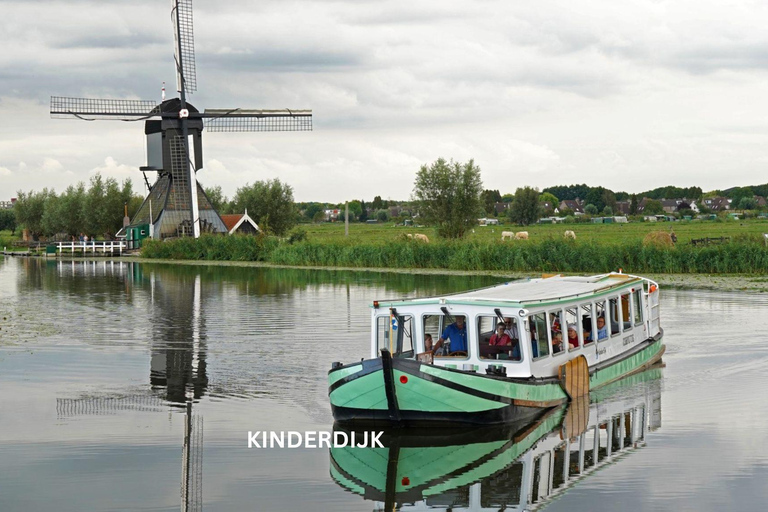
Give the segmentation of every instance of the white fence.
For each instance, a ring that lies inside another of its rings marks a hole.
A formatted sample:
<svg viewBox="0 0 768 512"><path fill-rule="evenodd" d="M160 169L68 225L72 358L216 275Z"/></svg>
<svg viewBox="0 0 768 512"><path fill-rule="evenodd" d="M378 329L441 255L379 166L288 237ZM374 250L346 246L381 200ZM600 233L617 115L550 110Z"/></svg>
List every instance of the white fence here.
<svg viewBox="0 0 768 512"><path fill-rule="evenodd" d="M107 253L114 254L122 254L123 251L128 249L128 241L71 241L69 242L58 242L54 244L58 254L71 253L81 253L85 255L89 253L94 254L103 254Z"/></svg>

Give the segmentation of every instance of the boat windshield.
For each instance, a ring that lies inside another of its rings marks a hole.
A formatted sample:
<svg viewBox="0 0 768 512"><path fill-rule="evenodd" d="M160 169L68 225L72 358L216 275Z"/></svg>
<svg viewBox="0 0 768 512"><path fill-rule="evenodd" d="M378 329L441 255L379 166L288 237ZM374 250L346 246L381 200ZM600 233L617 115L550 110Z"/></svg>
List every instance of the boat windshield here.
<svg viewBox="0 0 768 512"><path fill-rule="evenodd" d="M409 358L414 357L413 336L413 315L391 315L389 316L380 316L376 318L377 334L377 352L380 353L381 349L388 349L394 357Z"/></svg>

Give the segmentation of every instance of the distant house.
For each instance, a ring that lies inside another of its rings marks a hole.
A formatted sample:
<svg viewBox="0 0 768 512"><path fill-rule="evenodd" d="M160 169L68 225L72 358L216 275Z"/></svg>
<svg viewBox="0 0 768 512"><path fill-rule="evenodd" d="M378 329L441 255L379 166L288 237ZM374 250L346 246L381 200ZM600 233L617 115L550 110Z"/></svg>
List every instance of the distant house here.
<svg viewBox="0 0 768 512"><path fill-rule="evenodd" d="M718 196L711 198L703 199L702 204L706 207L713 211L719 211L730 210L731 208L732 199L720 196Z"/></svg>
<svg viewBox="0 0 768 512"><path fill-rule="evenodd" d="M503 214L508 210L510 203L504 202L496 202L494 206L496 214L499 215Z"/></svg>
<svg viewBox="0 0 768 512"><path fill-rule="evenodd" d="M10 201L0 201L0 209L8 209L12 208L15 203L17 199L18 198L11 198Z"/></svg>
<svg viewBox="0 0 768 512"><path fill-rule="evenodd" d="M499 220L495 218L480 218L479 220L478 218L478 223L480 226L497 225L499 224Z"/></svg>
<svg viewBox="0 0 768 512"><path fill-rule="evenodd" d="M340 214L341 214L341 210L339 209L325 209L324 212L326 221L334 221L338 219Z"/></svg>
<svg viewBox="0 0 768 512"><path fill-rule="evenodd" d="M631 205L631 201L617 201L616 206L614 210L614 213L620 213L624 215L629 215L630 213Z"/></svg>
<svg viewBox="0 0 768 512"><path fill-rule="evenodd" d="M576 214L584 214L584 202L578 199L572 200L564 200L560 202L557 209L559 213L567 209L572 210Z"/></svg>
<svg viewBox="0 0 768 512"><path fill-rule="evenodd" d="M756 202L758 208L760 208L764 207L768 204L765 197L756 195L755 194L754 199Z"/></svg>
<svg viewBox="0 0 768 512"><path fill-rule="evenodd" d="M221 215L222 220L224 223L229 235L236 234L234 233L240 234L255 235L261 231L255 221L247 215L247 208L243 214L235 214Z"/></svg>

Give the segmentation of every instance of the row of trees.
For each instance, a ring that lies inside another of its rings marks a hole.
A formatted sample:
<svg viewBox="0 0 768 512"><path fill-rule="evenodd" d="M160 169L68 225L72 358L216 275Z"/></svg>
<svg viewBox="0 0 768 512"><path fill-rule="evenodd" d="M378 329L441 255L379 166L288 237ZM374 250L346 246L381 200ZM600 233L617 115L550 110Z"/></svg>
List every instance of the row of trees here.
<svg viewBox="0 0 768 512"><path fill-rule="evenodd" d="M83 233L101 238L110 238L123 226L124 207L127 203L129 216L134 214L141 204L142 198L134 194L131 181L126 179L121 185L113 178L104 179L98 174L91 178L88 189L82 181L74 186L70 185L63 193L58 194L52 189L45 188L41 191L18 192L18 197L13 209L16 225L26 228L34 239L43 236L50 237L59 234L65 234L69 237L78 236Z"/></svg>
<svg viewBox="0 0 768 512"><path fill-rule="evenodd" d="M297 224L298 209L294 201L292 186L281 182L278 178L273 180L259 181L238 188L234 196L231 200L225 197L220 186L206 188L205 192L215 209L221 214L247 213L259 226L264 232L281 236L286 233Z"/></svg>

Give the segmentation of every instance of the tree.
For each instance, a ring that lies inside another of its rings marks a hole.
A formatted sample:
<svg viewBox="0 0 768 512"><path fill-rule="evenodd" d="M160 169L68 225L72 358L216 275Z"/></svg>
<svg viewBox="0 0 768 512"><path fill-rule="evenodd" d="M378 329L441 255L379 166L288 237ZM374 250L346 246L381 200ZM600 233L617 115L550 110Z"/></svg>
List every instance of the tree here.
<svg viewBox="0 0 768 512"><path fill-rule="evenodd" d="M0 209L0 231L7 230L11 231L14 236L17 225L16 224L16 216L13 209Z"/></svg>
<svg viewBox="0 0 768 512"><path fill-rule="evenodd" d="M248 184L238 189L232 202L236 211L243 212L247 207L249 216L264 230L282 236L296 224L296 208L294 204L292 187L283 183L277 178L270 181L257 181L252 185Z"/></svg>
<svg viewBox="0 0 768 512"><path fill-rule="evenodd" d="M550 193L545 192L539 195L539 202L542 207L542 211L551 214L558 206L560 202L557 197ZM545 207L545 203L549 203L549 208Z"/></svg>
<svg viewBox="0 0 768 512"><path fill-rule="evenodd" d="M753 210L757 208L757 201L752 197L742 197L738 204L738 209L743 210Z"/></svg>
<svg viewBox="0 0 768 512"><path fill-rule="evenodd" d="M376 196L371 204L371 208L375 210L379 210L383 208L384 206L381 196Z"/></svg>
<svg viewBox="0 0 768 512"><path fill-rule="evenodd" d="M355 219L359 219L362 212L361 202L357 200L353 200L348 203L349 205L350 220Z"/></svg>
<svg viewBox="0 0 768 512"><path fill-rule="evenodd" d="M376 220L380 222L385 222L389 220L389 214L387 210L381 209L376 212Z"/></svg>
<svg viewBox="0 0 768 512"><path fill-rule="evenodd" d="M663 206L661 202L657 200L651 200L647 201L644 209L643 213L647 215L654 215L663 214L664 212Z"/></svg>
<svg viewBox="0 0 768 512"><path fill-rule="evenodd" d="M17 200L14 206L14 210L16 215L17 224L22 227L28 230L29 234L33 239L37 239L43 232L42 221L46 199L52 192L45 188L40 192L35 192L31 191L27 193L20 191L17 192Z"/></svg>
<svg viewBox="0 0 768 512"><path fill-rule="evenodd" d="M228 201L226 197L223 194L221 186L217 185L216 186L204 188L205 195L208 197L209 201L214 209L218 212L220 212L224 209L225 205Z"/></svg>
<svg viewBox="0 0 768 512"><path fill-rule="evenodd" d="M359 216L359 221L361 222L365 222L368 220L368 216L366 204L365 205L364 199L360 201L361 208L361 212Z"/></svg>
<svg viewBox="0 0 768 512"><path fill-rule="evenodd" d="M539 202L539 193L538 189L532 188L527 186L516 190L515 197L509 209L509 214L511 221L515 222L521 225L527 225L535 223L539 218L541 210L541 205Z"/></svg>
<svg viewBox="0 0 768 512"><path fill-rule="evenodd" d="M637 214L638 206L638 198L637 194L632 194L631 199L629 211L630 215L635 215Z"/></svg>
<svg viewBox="0 0 768 512"><path fill-rule="evenodd" d="M311 221L315 222L315 216L318 212L322 213L324 219L324 215L322 205L319 203L313 203L308 204L304 210L304 214L305 218Z"/></svg>
<svg viewBox="0 0 768 512"><path fill-rule="evenodd" d="M514 194L507 193L507 194L502 195L501 203L502 202L507 203L511 203L514 199Z"/></svg>
<svg viewBox="0 0 768 512"><path fill-rule="evenodd" d="M476 222L483 209L481 195L483 190L480 170L471 159L464 164L440 158L429 166L423 165L417 174L413 194L420 207L420 213L428 222L437 224L438 235L447 238L461 238Z"/></svg>
<svg viewBox="0 0 768 512"><path fill-rule="evenodd" d="M585 213L589 215L593 215L593 216L598 214L598 210L596 206L593 204L587 204L584 208Z"/></svg>
<svg viewBox="0 0 768 512"><path fill-rule="evenodd" d="M61 217L64 232L71 236L76 236L84 231L84 216L85 186L83 182L79 182L76 187L70 185L60 197L59 214Z"/></svg>
<svg viewBox="0 0 768 512"><path fill-rule="evenodd" d="M482 192L482 197L485 213L487 215L494 215L495 211L495 205L497 202L501 202L502 196L498 190L489 190L487 189Z"/></svg>
<svg viewBox="0 0 768 512"><path fill-rule="evenodd" d="M44 203L43 214L41 221L41 225L43 234L49 237L57 234L63 231L64 227L60 213L60 199L53 190L51 192L46 198Z"/></svg>
<svg viewBox="0 0 768 512"><path fill-rule="evenodd" d="M613 210L611 206L605 206L605 207L602 212L603 215L607 217L613 216Z"/></svg>

